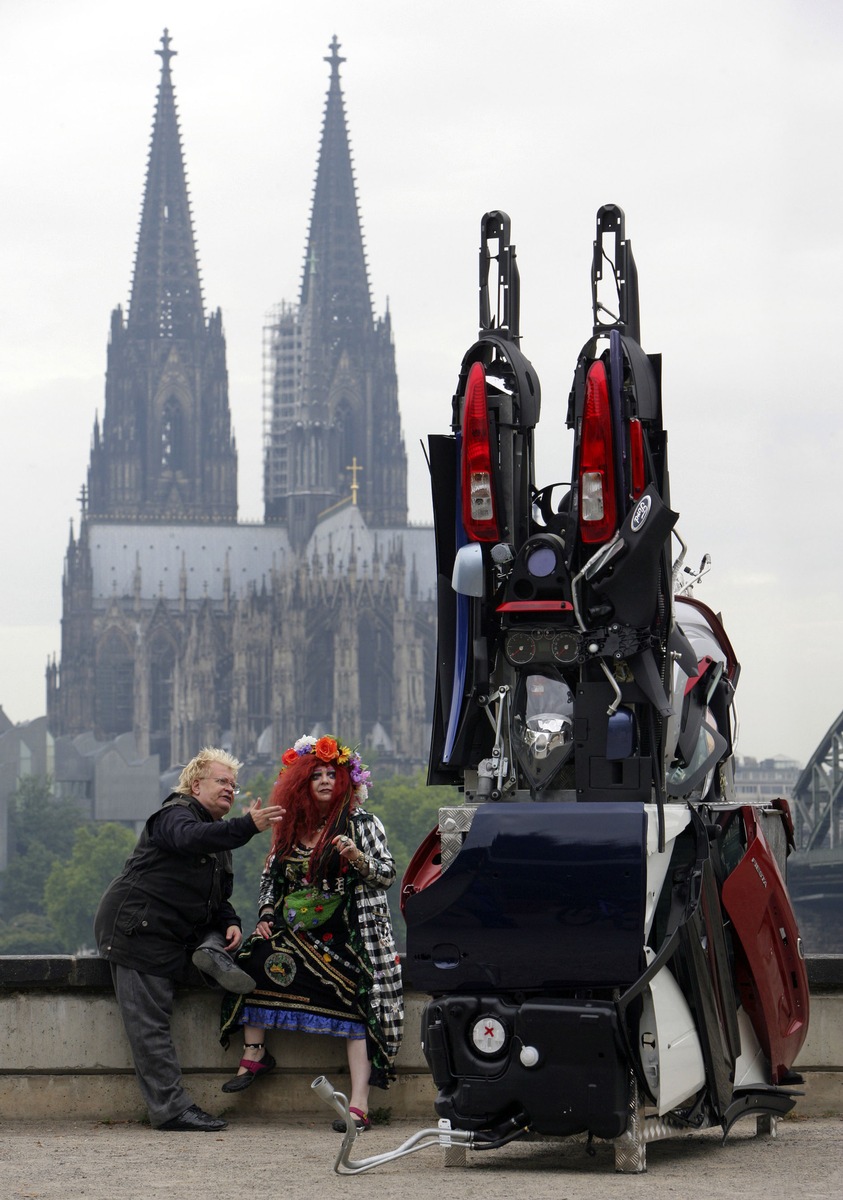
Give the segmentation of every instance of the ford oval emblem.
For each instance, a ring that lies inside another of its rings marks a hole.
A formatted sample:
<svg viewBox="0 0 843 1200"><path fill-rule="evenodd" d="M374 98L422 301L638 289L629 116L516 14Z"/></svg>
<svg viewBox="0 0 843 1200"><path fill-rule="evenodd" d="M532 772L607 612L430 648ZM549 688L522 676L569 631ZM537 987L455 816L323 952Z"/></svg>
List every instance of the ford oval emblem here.
<svg viewBox="0 0 843 1200"><path fill-rule="evenodd" d="M639 501L632 515L631 522L631 530L636 533L643 527L649 515L652 504L652 497L649 495L644 495Z"/></svg>

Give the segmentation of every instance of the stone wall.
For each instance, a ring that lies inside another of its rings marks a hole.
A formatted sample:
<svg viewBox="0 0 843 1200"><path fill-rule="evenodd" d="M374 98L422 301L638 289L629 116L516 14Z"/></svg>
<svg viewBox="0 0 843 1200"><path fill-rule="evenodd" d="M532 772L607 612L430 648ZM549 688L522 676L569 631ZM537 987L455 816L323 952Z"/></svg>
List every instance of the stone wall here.
<svg viewBox="0 0 843 1200"><path fill-rule="evenodd" d="M31 1120L62 1118L119 1121L144 1119L145 1113L135 1082L128 1047L112 991L107 963L97 958L49 957L0 957L0 1028L4 1031L0 1069L0 1111L5 1117ZM197 1103L214 1113L237 1112L270 1118L289 1113L323 1115L324 1105L310 1089L314 1078L325 1074L340 1092L349 1089L343 1041L294 1034L275 1037L273 1052L279 1063L278 1071L241 1095L229 1096L220 1092L220 1084L237 1070L238 1046L223 1050L218 1041L219 996L199 985L183 989L177 999L174 1032L187 1085ZM795 1110L803 1116L843 1115L843 956L828 956L808 960L812 997L810 1032L797 1066L806 1077L805 1094ZM390 1108L394 1117L433 1122L435 1090L419 1045L420 1015L427 997L409 987L407 994L407 1017L404 1041L397 1063L399 1080L386 1092L372 1092L371 1108Z"/></svg>

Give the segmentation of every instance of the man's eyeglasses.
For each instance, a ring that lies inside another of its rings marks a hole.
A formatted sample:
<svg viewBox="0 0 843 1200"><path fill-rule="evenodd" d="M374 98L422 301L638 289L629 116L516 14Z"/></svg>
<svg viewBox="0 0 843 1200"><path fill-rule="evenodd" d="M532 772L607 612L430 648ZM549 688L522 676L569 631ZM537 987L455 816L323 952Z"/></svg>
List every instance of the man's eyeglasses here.
<svg viewBox="0 0 843 1200"><path fill-rule="evenodd" d="M239 795L241 791L240 787L233 784L231 780L225 779L213 779L212 781L220 786L230 789L235 797Z"/></svg>

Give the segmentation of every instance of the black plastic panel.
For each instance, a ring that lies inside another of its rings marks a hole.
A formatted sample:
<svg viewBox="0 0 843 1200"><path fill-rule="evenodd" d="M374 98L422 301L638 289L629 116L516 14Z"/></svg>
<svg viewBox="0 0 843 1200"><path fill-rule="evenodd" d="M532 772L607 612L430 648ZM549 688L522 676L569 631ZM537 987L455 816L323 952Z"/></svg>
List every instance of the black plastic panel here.
<svg viewBox="0 0 843 1200"><path fill-rule="evenodd" d="M618 1032L616 1013L611 1003L568 1000L529 1002L519 1007L493 996L451 997L429 1004L422 1021L425 1046L439 1091L435 1111L461 1129L491 1129L517 1113L524 1113L533 1132L564 1137L587 1130L600 1137L614 1138L624 1131L628 1117L629 1073ZM499 1056L485 1056L472 1047L471 1030L475 1023L490 1016L506 1029L506 1039ZM521 1061L524 1047L534 1053L528 1065Z"/></svg>

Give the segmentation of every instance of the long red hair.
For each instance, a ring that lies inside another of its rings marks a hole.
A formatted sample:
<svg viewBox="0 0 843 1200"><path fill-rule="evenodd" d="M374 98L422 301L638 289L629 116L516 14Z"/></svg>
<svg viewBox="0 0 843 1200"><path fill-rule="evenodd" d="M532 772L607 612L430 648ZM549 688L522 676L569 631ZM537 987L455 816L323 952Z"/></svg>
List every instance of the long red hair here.
<svg viewBox="0 0 843 1200"><path fill-rule="evenodd" d="M349 816L356 806L356 799L348 769L334 762L326 763L312 753L300 756L280 773L273 788L269 801L270 805L279 805L286 810L282 819L274 827L269 857L283 860L289 856L296 845L313 836L324 822L324 828L311 853L309 875L334 879L339 872L342 860L331 843L337 835L347 833ZM330 807L325 815L313 797L310 784L314 770L322 765L332 767L336 773Z"/></svg>

